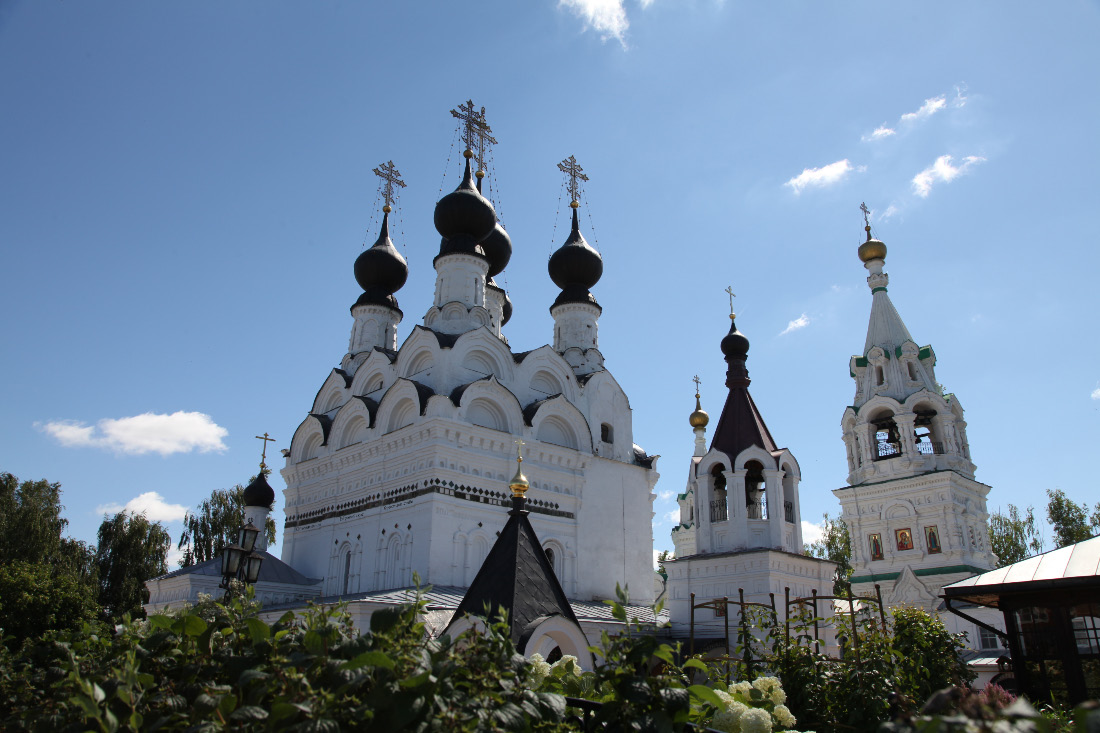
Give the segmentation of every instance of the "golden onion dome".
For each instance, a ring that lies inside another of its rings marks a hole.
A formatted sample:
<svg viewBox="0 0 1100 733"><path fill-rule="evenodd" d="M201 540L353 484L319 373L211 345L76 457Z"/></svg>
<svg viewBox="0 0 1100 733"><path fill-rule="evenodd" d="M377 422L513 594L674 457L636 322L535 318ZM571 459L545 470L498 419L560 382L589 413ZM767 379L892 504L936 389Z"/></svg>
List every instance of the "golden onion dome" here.
<svg viewBox="0 0 1100 733"><path fill-rule="evenodd" d="M510 489L515 497L523 497L525 493L529 490L530 486L528 479L523 474L521 468L522 458L517 456L517 469L509 484Z"/></svg>
<svg viewBox="0 0 1100 733"><path fill-rule="evenodd" d="M696 409L689 415L689 422L692 428L705 428L709 422L709 417L708 413L701 409L700 396L697 392L696 397Z"/></svg>
<svg viewBox="0 0 1100 733"><path fill-rule="evenodd" d="M858 249L858 256L862 262L866 263L874 259L885 259L887 252L887 247L882 241L871 238L870 227L865 227L867 234L867 241L860 245Z"/></svg>

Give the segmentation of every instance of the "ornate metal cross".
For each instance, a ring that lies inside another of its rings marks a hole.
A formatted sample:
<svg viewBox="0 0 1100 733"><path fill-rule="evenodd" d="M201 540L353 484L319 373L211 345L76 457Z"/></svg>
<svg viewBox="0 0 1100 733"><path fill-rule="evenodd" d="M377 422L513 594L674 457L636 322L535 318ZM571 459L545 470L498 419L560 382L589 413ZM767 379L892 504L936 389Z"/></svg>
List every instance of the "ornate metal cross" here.
<svg viewBox="0 0 1100 733"><path fill-rule="evenodd" d="M255 436L255 438L264 441L263 446L261 464L261 468L266 468L266 442L276 442L276 439L269 437L269 433L265 432L262 436Z"/></svg>
<svg viewBox="0 0 1100 733"><path fill-rule="evenodd" d="M473 151L475 147L476 130L481 122L481 117L479 113L475 108L472 100L468 100L463 104L459 105L457 110L453 108L450 112L452 116L460 120L464 124L464 129L462 138L467 149Z"/></svg>
<svg viewBox="0 0 1100 733"><path fill-rule="evenodd" d="M588 181L589 177L583 173L583 169L577 162L573 155L558 164L558 168L570 178L568 189L572 201L579 202L580 188L579 181Z"/></svg>
<svg viewBox="0 0 1100 733"><path fill-rule="evenodd" d="M692 380L695 383L697 396L699 394L701 381L697 374L695 375Z"/></svg>
<svg viewBox="0 0 1100 733"><path fill-rule="evenodd" d="M484 106L482 106L474 124L473 133L476 137L476 157L479 171L486 171L485 158L490 146L497 144L497 140L491 135L492 131L486 120L486 111Z"/></svg>
<svg viewBox="0 0 1100 733"><path fill-rule="evenodd" d="M386 163L373 169L373 173L384 181L383 190L383 196L387 212L395 200L394 190L394 186L402 188L406 187L406 183L401 179L401 175L394 165L393 161L391 160Z"/></svg>
<svg viewBox="0 0 1100 733"><path fill-rule="evenodd" d="M522 463L522 447L526 444L522 439L518 439L514 441L517 446L517 460Z"/></svg>
<svg viewBox="0 0 1100 733"><path fill-rule="evenodd" d="M731 317L734 315L733 298L736 297L732 290L732 286L728 286L724 291L729 295L730 299L730 303Z"/></svg>
<svg viewBox="0 0 1100 733"><path fill-rule="evenodd" d="M865 226L870 226L869 219L870 211L868 207L866 206L865 202L861 202L860 208L863 213L865 221Z"/></svg>

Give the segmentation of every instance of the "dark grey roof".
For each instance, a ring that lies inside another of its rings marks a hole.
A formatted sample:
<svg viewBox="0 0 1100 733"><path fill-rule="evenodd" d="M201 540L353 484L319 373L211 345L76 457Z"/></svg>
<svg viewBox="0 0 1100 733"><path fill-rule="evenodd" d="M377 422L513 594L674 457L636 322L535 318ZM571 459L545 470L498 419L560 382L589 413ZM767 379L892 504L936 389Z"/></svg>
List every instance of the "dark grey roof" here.
<svg viewBox="0 0 1100 733"><path fill-rule="evenodd" d="M357 395L352 398L362 402L368 411L369 419L369 427L373 428L375 425L375 419L378 407L378 402L371 398L364 396Z"/></svg>
<svg viewBox="0 0 1100 733"><path fill-rule="evenodd" d="M519 644L526 628L539 618L560 615L575 623L577 619L528 519L528 512L523 509L524 499L514 500L509 519L455 612L454 620L467 615L484 616L487 610L495 617L500 609L506 612L513 642Z"/></svg>
<svg viewBox="0 0 1100 733"><path fill-rule="evenodd" d="M430 332L437 338L438 343L441 348L452 348L457 341L461 334L445 334L421 325L415 325L414 328Z"/></svg>
<svg viewBox="0 0 1100 733"><path fill-rule="evenodd" d="M258 582L280 583L309 586L321 583L323 579L312 579L305 576L267 551L259 551L263 558ZM219 557L202 563L172 571L153 580L161 580L186 575L197 575L221 577L221 557Z"/></svg>
<svg viewBox="0 0 1100 733"><path fill-rule="evenodd" d="M316 418L322 429L324 441L324 444L327 444L332 423L332 418L324 414L314 413L310 413L310 417Z"/></svg>
<svg viewBox="0 0 1100 733"><path fill-rule="evenodd" d="M562 396L561 392L548 397L534 401L522 409L522 412L526 425L531 426L534 417L543 404Z"/></svg>

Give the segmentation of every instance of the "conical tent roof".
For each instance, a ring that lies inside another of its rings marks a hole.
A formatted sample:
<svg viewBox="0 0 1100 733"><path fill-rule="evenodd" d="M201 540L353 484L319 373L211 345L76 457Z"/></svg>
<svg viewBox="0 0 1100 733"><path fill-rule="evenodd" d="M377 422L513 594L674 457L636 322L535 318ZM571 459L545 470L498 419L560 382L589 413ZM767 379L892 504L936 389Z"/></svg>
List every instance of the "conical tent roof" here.
<svg viewBox="0 0 1100 733"><path fill-rule="evenodd" d="M524 498L514 498L509 519L454 614L452 623L468 614L485 617L487 607L491 619L496 619L501 609L506 612L513 642L519 645L526 627L540 617L560 615L579 625L576 617L528 518L528 512L522 508L525 502Z"/></svg>

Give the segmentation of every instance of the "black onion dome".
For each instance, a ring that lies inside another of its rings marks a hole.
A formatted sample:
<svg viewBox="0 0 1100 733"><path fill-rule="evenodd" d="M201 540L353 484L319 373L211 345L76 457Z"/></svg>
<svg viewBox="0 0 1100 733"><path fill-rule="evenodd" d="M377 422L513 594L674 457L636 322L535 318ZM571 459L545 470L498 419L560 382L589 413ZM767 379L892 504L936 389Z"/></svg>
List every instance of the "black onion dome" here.
<svg viewBox="0 0 1100 733"><path fill-rule="evenodd" d="M495 212L491 203L477 191L471 171L470 159L467 158L463 180L455 190L438 201L434 213L434 223L437 230L445 239L451 239L458 235L467 235L479 242L491 233L496 224Z"/></svg>
<svg viewBox="0 0 1100 733"><path fill-rule="evenodd" d="M275 500L275 493L266 480L262 468L260 473L255 480L250 483L244 490L243 494L244 506L271 508Z"/></svg>
<svg viewBox="0 0 1100 733"><path fill-rule="evenodd" d="M502 327L508 323L513 313L513 305L506 291L504 294L502 319L501 324Z"/></svg>
<svg viewBox="0 0 1100 733"><path fill-rule="evenodd" d="M585 241L579 230L577 209L573 209L572 230L567 240L551 257L548 264L548 271L555 284L564 291L588 290L600 280L603 270L603 265L601 255Z"/></svg>
<svg viewBox="0 0 1100 733"><path fill-rule="evenodd" d="M479 242L489 263L488 275L492 277L503 271L507 265L512 254L512 244L509 236L504 229L502 225L498 222L491 233L484 239Z"/></svg>
<svg viewBox="0 0 1100 733"><path fill-rule="evenodd" d="M404 259L395 248L388 231L388 212L383 218L380 234L373 246L363 251L356 260L354 266L354 275L361 288L365 291L358 302L377 302L388 305L397 302L390 296L405 284L409 270Z"/></svg>
<svg viewBox="0 0 1100 733"><path fill-rule="evenodd" d="M731 317L731 327L729 333L721 340L721 349L727 360L731 359L744 361L747 357L747 353L749 349L749 341L745 335L738 330L735 322Z"/></svg>

